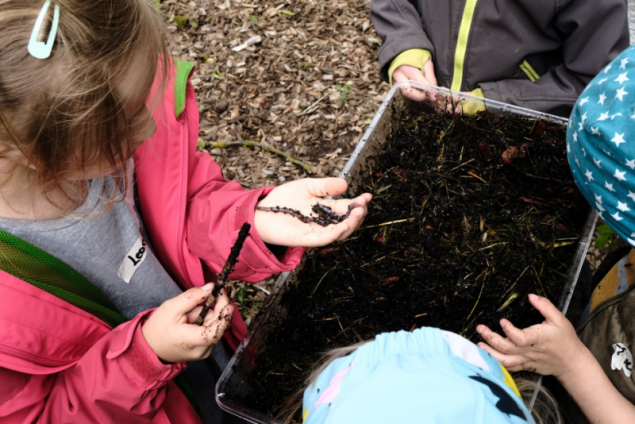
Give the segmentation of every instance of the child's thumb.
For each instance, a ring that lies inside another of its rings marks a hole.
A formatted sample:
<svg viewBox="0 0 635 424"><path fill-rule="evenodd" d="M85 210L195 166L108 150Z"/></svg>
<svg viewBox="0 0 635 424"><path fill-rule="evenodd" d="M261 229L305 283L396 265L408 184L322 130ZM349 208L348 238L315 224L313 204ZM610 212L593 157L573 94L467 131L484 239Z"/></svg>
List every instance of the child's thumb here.
<svg viewBox="0 0 635 424"><path fill-rule="evenodd" d="M195 308L197 306L205 302L209 297L214 286L212 282L200 287L192 288L173 298L165 302L165 306L174 314L183 315Z"/></svg>

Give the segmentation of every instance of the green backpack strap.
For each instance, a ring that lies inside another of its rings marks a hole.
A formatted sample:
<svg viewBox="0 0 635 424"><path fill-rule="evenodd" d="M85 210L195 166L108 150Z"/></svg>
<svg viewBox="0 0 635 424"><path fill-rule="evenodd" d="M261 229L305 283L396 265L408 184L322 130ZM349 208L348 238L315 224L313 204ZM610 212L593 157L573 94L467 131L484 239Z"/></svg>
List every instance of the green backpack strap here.
<svg viewBox="0 0 635 424"><path fill-rule="evenodd" d="M15 236L0 229L0 270L1 270L67 302L96 317L114 328L129 320L121 314L105 295L86 278L64 262L46 252ZM201 417L200 409L193 392L182 376L179 375L173 379Z"/></svg>
<svg viewBox="0 0 635 424"><path fill-rule="evenodd" d="M186 92L187 83L191 72L194 67L192 63L180 60L175 58L174 61L175 68L174 89L175 116L178 118L185 108Z"/></svg>

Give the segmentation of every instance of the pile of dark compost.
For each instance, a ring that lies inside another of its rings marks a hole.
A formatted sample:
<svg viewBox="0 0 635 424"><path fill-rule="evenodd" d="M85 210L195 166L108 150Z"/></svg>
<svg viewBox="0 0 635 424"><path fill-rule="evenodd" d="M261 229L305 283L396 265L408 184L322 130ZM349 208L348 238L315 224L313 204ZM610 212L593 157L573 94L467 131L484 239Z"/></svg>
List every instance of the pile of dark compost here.
<svg viewBox="0 0 635 424"><path fill-rule="evenodd" d="M303 386L306 377L324 351L373 338L377 333L431 326L459 333L471 340L477 340L476 325L482 323L500 331L498 321L504 316L521 328L542 321L527 300L527 293L537 293L557 302L568 279L567 272L572 261L589 211L571 176L566 157L565 126L514 115L495 115L485 112L470 116L439 112L431 105L420 105L406 112L393 111L393 125L385 145L366 161L364 170L351 181L355 191L374 194L364 225L347 240L310 251L296 281L300 282L283 293L280 304L287 314L269 332L255 362L256 369L249 377L250 392L240 403L274 416L287 398Z"/></svg>

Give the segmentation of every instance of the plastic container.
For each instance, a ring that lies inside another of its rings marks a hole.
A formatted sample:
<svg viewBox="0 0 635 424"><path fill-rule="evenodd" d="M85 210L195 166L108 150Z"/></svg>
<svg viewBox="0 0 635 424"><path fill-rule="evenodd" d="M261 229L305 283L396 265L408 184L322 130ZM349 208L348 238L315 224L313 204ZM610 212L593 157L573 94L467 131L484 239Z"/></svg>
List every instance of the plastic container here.
<svg viewBox="0 0 635 424"><path fill-rule="evenodd" d="M250 391L247 378L254 366L254 360L258 353L265 348L264 340L269 330L285 317L285 310L279 306L281 294L291 285L297 283L296 275L303 265L303 261L294 272L281 274L275 284L272 292L251 327L249 332L238 348L218 382L216 388L216 399L222 409L254 423L264 424L281 423L262 413L244 406L238 399L247 395ZM412 96L436 96L441 99L445 99L452 108L459 101L484 105L492 113L510 113L567 125L568 120L563 118L495 101L484 99L421 83L401 81L392 87L346 165L340 176L348 180L355 191L353 177L365 168L365 159L375 151L380 150L390 129L393 110L401 110L414 100L404 98L402 89ZM583 262L589 247L597 218L596 214L590 207L590 213L580 239L576 253L568 272L569 281L565 285L558 306L561 311L566 312L582 268ZM539 384L542 378L537 378Z"/></svg>

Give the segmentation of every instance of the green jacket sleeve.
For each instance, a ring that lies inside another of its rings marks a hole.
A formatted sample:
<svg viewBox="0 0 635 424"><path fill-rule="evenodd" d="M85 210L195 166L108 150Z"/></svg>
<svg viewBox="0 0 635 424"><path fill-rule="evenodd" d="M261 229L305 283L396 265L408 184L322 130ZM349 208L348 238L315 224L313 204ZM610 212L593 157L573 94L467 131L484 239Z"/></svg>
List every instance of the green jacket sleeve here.
<svg viewBox="0 0 635 424"><path fill-rule="evenodd" d="M424 66L430 58L431 54L428 50L420 49L412 49L403 52L393 59L388 70L389 82L391 86L394 82L392 77L395 70L402 65L406 65L415 67L421 70L421 71L425 76Z"/></svg>

